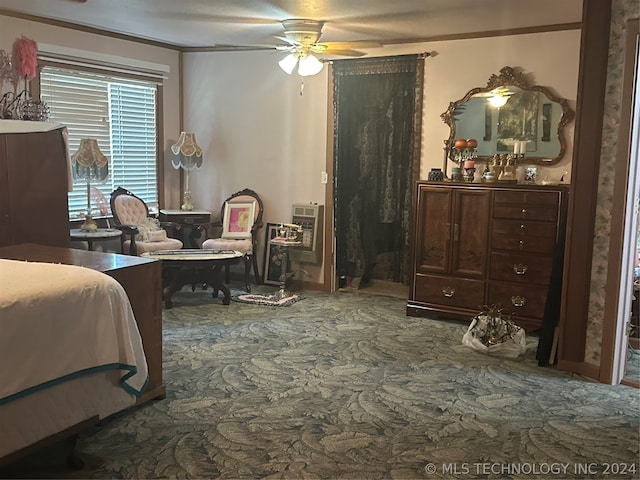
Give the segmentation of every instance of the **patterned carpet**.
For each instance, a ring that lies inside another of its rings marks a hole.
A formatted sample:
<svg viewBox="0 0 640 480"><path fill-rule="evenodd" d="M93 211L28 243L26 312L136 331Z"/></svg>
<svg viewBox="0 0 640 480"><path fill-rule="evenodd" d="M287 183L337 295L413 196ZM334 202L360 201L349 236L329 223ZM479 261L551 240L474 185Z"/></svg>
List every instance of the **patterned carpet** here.
<svg viewBox="0 0 640 480"><path fill-rule="evenodd" d="M228 307L210 299L210 293L185 291L174 294L174 309L164 311L164 374L168 398L113 417L81 437L80 449L88 463L83 471L68 470L55 455L45 452L20 464L4 476L87 478L249 478L398 479L455 478L639 478L640 392L629 387L600 385L550 368L539 368L535 359L537 339L529 335L527 353L517 359L493 358L460 345L466 327L465 323L406 317L403 299L362 294L305 292L304 299L287 307L270 307L233 302Z"/></svg>

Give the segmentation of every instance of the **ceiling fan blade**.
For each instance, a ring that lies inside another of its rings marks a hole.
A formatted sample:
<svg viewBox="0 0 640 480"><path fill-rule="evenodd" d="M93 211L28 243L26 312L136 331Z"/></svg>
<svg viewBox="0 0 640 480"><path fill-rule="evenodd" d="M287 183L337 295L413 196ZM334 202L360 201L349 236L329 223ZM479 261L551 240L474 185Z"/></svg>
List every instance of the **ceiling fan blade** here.
<svg viewBox="0 0 640 480"><path fill-rule="evenodd" d="M274 38L289 44L295 46L301 45L301 43L296 41L296 40L282 36L276 35L274 35Z"/></svg>
<svg viewBox="0 0 640 480"><path fill-rule="evenodd" d="M384 44L378 41L364 40L359 41L332 42L320 42L319 45L325 45L329 48L334 49L341 49L364 48L373 48L382 47Z"/></svg>
<svg viewBox="0 0 640 480"><path fill-rule="evenodd" d="M365 56L365 52L360 51L351 49L340 49L328 48L320 52L316 52L319 53L344 56L357 57Z"/></svg>

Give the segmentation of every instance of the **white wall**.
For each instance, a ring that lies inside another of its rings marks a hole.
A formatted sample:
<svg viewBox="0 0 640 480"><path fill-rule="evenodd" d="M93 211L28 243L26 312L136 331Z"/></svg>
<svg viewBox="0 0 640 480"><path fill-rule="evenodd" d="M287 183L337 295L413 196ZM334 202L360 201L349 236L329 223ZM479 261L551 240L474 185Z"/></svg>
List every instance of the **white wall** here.
<svg viewBox="0 0 640 480"><path fill-rule="evenodd" d="M327 121L331 106L327 104L330 81L326 69L315 77L287 76L276 64L283 55L271 52L236 52L232 53L192 53L184 55L185 128L196 132L199 144L204 148L205 164L191 185L196 207L218 212L225 197L247 186L259 193L265 203L265 222L281 222L291 219L291 204L297 202L324 202L326 185L321 185L320 174L326 167ZM449 127L439 118L451 102L460 99L473 87L485 87L490 76L505 66L517 67L532 75L536 84L549 87L558 95L568 99L571 108L575 110L579 59L580 31L572 31L383 47L369 50L370 57L412 53L432 52L425 62L425 88L421 172L421 178L425 178L430 168L443 166L443 140L449 137ZM539 173L557 181L565 171L570 171L574 123L566 129L569 147L563 160L556 167L546 167ZM311 281L320 281L322 269L310 269ZM303 82L305 87L301 96L300 87Z"/></svg>
<svg viewBox="0 0 640 480"><path fill-rule="evenodd" d="M327 68L315 77L287 76L276 64L281 55L261 52L242 52L238 53L192 53L184 55L184 128L196 133L198 144L204 149L204 164L191 181L191 190L195 208L210 210L219 218L222 202L230 195L244 188L254 189L264 201L264 223L291 222L291 204L312 202L324 204L325 186L321 182L321 173L326 167L328 81ZM310 280L317 283L321 268L309 267ZM262 267L262 247L257 257ZM266 227L259 234L264 238Z"/></svg>

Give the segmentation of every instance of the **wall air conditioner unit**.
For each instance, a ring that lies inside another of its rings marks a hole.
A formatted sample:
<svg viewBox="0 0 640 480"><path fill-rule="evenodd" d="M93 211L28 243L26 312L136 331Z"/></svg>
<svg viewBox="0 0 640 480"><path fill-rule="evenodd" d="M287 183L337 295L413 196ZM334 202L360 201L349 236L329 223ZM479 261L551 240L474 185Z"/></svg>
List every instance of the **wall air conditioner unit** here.
<svg viewBox="0 0 640 480"><path fill-rule="evenodd" d="M299 263L304 264L321 265L323 256L323 232L324 206L316 204L292 204L292 223L302 226L303 230L302 239L302 246L290 249L289 252L293 260Z"/></svg>

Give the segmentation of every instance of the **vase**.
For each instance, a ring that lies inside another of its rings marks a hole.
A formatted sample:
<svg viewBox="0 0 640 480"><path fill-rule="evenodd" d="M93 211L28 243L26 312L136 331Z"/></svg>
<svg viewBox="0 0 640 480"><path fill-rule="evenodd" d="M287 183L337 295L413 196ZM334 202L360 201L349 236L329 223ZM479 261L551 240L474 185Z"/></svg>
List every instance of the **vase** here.
<svg viewBox="0 0 640 480"><path fill-rule="evenodd" d="M432 168L428 175L428 180L431 181L443 181L444 179L444 172L439 168Z"/></svg>

